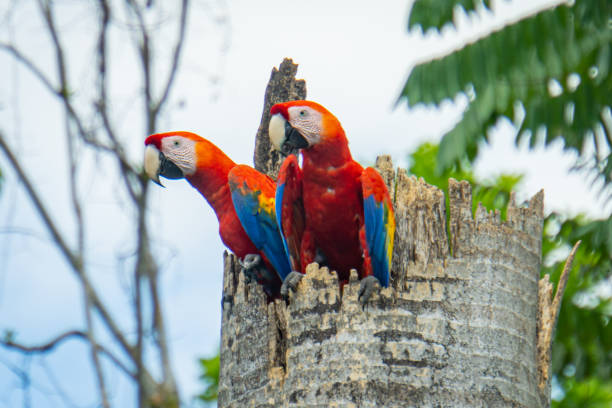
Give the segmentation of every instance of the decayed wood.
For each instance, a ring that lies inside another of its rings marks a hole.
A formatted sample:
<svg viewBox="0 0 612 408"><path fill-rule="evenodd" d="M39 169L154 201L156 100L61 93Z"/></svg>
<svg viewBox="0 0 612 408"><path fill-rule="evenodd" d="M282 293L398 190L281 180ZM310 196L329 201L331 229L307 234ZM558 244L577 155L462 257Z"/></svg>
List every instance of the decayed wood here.
<svg viewBox="0 0 612 408"><path fill-rule="evenodd" d="M550 405L551 377L550 379L552 342L564 292L569 276L575 254L582 241L578 241L572 249L567 259L560 277L554 299L552 295L552 284L549 279L549 274L545 275L539 280L538 319L538 335L537 339L538 361L538 385L542 400L547 401L545 405Z"/></svg>
<svg viewBox="0 0 612 408"><path fill-rule="evenodd" d="M375 294L364 309L357 300L359 282L354 271L348 284L339 289L337 274L312 263L286 306L284 300L267 303L262 291L254 283L246 284L233 255L225 255L224 295L230 300L223 309L219 407L448 407L546 407L538 389L537 342L538 284L541 255L543 196L541 191L524 206L509 205L507 221L502 222L498 214L479 207L473 217L470 184L449 180L449 222L448 229L444 193L401 170L396 173L389 158L383 156L376 162L393 195L397 226L390 287Z"/></svg>
<svg viewBox="0 0 612 408"><path fill-rule="evenodd" d="M279 301L266 305L263 294L254 284L245 285L242 276L237 275L232 255L226 258L226 294L234 293L233 309L225 308L223 317L222 364L219 407L267 406L274 407L340 406L381 407L429 406L478 407L503 406L542 407L538 392L536 345L537 298L541 229L533 228L541 218L541 208L519 208L508 223L500 223L495 215L482 210L476 218L461 209L471 207L471 193L464 183L450 181L451 199L451 223L467 243L456 241L456 256L451 257L445 244L445 208L434 188L413 177L402 178L398 177L396 198L419 196L419 208L410 210L416 219L408 230L421 232L410 235L411 245L397 246L398 268L393 270L393 284L375 295L364 311L357 301L358 282L355 274L341 293L336 274L313 263L287 306ZM425 248L428 242L438 249L420 252L415 248ZM406 215L399 207L398 222Z"/></svg>

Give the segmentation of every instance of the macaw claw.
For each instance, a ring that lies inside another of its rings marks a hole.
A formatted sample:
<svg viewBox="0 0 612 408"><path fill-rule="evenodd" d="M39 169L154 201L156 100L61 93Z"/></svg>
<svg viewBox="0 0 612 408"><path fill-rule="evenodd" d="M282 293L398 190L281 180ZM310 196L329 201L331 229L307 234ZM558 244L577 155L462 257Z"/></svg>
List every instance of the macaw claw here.
<svg viewBox="0 0 612 408"><path fill-rule="evenodd" d="M358 294L358 299L362 306L365 306L377 287L380 287L380 283L378 279L374 276L371 275L366 277L361 280L360 286Z"/></svg>
<svg viewBox="0 0 612 408"><path fill-rule="evenodd" d="M221 309L223 310L225 306L225 303L229 303L230 307L233 306L234 297L231 295L227 294L223 294L222 298L221 299Z"/></svg>
<svg viewBox="0 0 612 408"><path fill-rule="evenodd" d="M262 259L260 255L256 254L247 254L240 263L243 269L242 270L246 278L246 283L250 283L251 281L256 280L258 273L259 267L262 266Z"/></svg>
<svg viewBox="0 0 612 408"><path fill-rule="evenodd" d="M297 286L301 280L303 276L301 272L292 271L287 275L282 284L280 291L280 293L283 299L287 300L289 296L289 291L296 292Z"/></svg>

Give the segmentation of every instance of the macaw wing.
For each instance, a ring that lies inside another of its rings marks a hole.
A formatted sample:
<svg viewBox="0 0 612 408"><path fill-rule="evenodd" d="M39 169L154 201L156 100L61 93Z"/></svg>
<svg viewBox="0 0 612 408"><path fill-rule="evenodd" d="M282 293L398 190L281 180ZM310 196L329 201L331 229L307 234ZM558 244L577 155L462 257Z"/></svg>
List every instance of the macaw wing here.
<svg viewBox="0 0 612 408"><path fill-rule="evenodd" d="M305 225L304 216L304 210L302 196L302 174L296 155L289 155L284 161L281 166L277 182L276 195L276 212L277 222L280 227L285 249L291 264L292 270L303 272L301 269L301 243Z"/></svg>
<svg viewBox="0 0 612 408"><path fill-rule="evenodd" d="M265 256L275 269L282 281L291 270L285 251L282 238L276 222L275 205L275 184L271 178L246 165L238 165L229 172L228 180L234 208L245 231L253 243Z"/></svg>
<svg viewBox="0 0 612 408"><path fill-rule="evenodd" d="M367 167L363 172L361 177L364 206L364 215L365 233L368 252L371 258L372 267L374 276L379 280L382 286L387 287L389 283L389 275L392 259L394 233L395 231L395 222L392 204L387 187L379 173L373 167Z"/></svg>

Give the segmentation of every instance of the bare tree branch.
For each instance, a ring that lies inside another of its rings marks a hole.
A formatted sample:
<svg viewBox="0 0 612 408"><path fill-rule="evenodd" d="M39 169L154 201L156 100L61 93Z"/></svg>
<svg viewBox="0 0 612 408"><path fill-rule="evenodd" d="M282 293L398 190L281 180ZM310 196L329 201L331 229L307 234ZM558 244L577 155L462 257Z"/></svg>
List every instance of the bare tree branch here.
<svg viewBox="0 0 612 408"><path fill-rule="evenodd" d="M66 393L49 365L43 360L40 363L46 375L48 380L51 384L53 388L55 393L59 396L63 403L66 407L70 407L79 408L76 404L72 402Z"/></svg>
<svg viewBox="0 0 612 408"><path fill-rule="evenodd" d="M138 22L140 38L137 39L138 43L136 45L139 53L144 79L144 93L145 99L144 103L147 114L147 122L146 130L148 134L154 133L155 125L155 117L153 107L152 85L151 68L151 57L149 41L150 37L144 18L142 11L140 7L135 0L125 0L128 8L135 16Z"/></svg>
<svg viewBox="0 0 612 408"><path fill-rule="evenodd" d="M88 342L102 408L109 408L110 402L101 359L106 358L138 384L139 406L177 406L179 398L171 366L159 289L159 270L151 252L146 220L146 212L149 182L138 166L131 164L127 157L117 129L112 119L108 75L109 33L112 29L113 3L107 0L97 0L98 26L95 34L97 66L96 79L96 94L92 102L99 120L92 126L79 108L71 89L68 50L63 44L54 2L50 0L36 0L37 4L52 46L54 67L57 72L57 81L26 56L24 52L11 44L0 43L0 51L5 51L36 77L51 94L57 96L64 110L69 172L69 197L77 226L74 248L68 243L67 236L58 229L61 225L54 223L49 212L4 135L0 131L0 149L4 152L43 221L44 225L77 277L83 292L86 327L83 331L66 332L47 343L36 346L26 346L6 340L2 345L27 355L49 352L69 338L80 338ZM136 339L129 342L90 281L85 260L87 244L84 202L80 199L78 147L92 148L110 155L115 158L124 184L133 204L136 235L135 250L136 258L133 273L135 288L133 296ZM149 27L144 7L153 7L152 2L145 4L136 0L125 0L130 27L137 27L133 31L140 62L143 90L146 133L154 133L159 115L168 100L178 72L186 34L189 0L182 0L176 38L167 76L159 88L154 88L153 29ZM99 344L95 332L96 316L125 355L119 357ZM145 347L150 345L159 355L161 370L161 380L157 381L151 376L144 359ZM151 327L143 315L150 311L153 315ZM158 99L154 89L161 89ZM152 335L153 342L148 342L148 335Z"/></svg>
<svg viewBox="0 0 612 408"><path fill-rule="evenodd" d="M34 346L26 346L16 342L11 339L1 339L0 344L6 348L22 352L28 354L33 354L48 353L64 342L73 338L78 338L86 341L90 341L87 333L79 330L70 330L59 335L53 339L45 343ZM106 348L97 343L95 346L97 350L110 360L115 365L122 370L125 374L131 378L135 378L135 374L116 356Z"/></svg>
<svg viewBox="0 0 612 408"><path fill-rule="evenodd" d="M77 180L78 169L77 165L75 147L74 145L75 141L71 129L69 118L67 114L65 119L67 146L67 151L69 166L69 172L68 176L70 188L70 193L73 210L75 214L77 231L77 253L80 258L84 259L85 236L84 229L83 216L81 203L78 195Z"/></svg>
<svg viewBox="0 0 612 408"><path fill-rule="evenodd" d="M58 246L61 252L67 260L89 293L93 304L107 326L115 338L121 345L126 353L133 358L135 357L133 347L130 346L97 294L83 270L83 266L82 259L71 250L56 225L52 220L50 215L32 184L29 178L25 173L15 155L6 142L4 136L0 131L0 148L4 153L26 190L37 211L43 220L43 222L51 234L54 241Z"/></svg>
<svg viewBox="0 0 612 408"><path fill-rule="evenodd" d="M116 144L112 147L98 141L92 131L86 129L70 101L70 93L67 81L67 77L64 54L62 48L55 26L49 4L38 0L40 8L53 41L56 52L56 60L58 67L58 74L60 78L60 87L56 87L43 71L34 64L32 60L19 51L14 45L0 42L0 49L5 50L21 63L54 95L60 98L64 104L71 118L75 123L82 139L88 144L103 151L116 154L122 165L123 170L134 172L129 163L122 150L117 148Z"/></svg>
<svg viewBox="0 0 612 408"><path fill-rule="evenodd" d="M75 271L82 271L82 260L71 249L51 218L50 214L40 198L29 178L25 173L15 155L6 142L4 135L0 131L0 148L4 153L10 164L16 172L19 179L23 184L27 193L48 230L51 234L53 239L57 244L61 252Z"/></svg>
<svg viewBox="0 0 612 408"><path fill-rule="evenodd" d="M48 31L52 39L56 53L56 60L61 86L60 98L64 103L68 115L76 124L80 134L84 140L89 142L94 140L82 124L82 121L70 103L70 95L68 91L68 85L67 72L63 49L56 28L49 1L38 0L38 3L47 25ZM92 303L100 313L110 330L126 351L133 359L134 355L133 347L130 346L116 325L90 284L84 272L81 258L80 266L78 269L80 277L84 280L84 288L86 298L90 299ZM127 163L118 148L109 149L114 152L122 163ZM131 170L131 166L128 165L126 170ZM95 147L99 147L98 143Z"/></svg>
<svg viewBox="0 0 612 408"><path fill-rule="evenodd" d="M111 15L110 7L106 0L99 0L100 16L100 31L98 37L97 55L98 63L98 89L99 95L96 104L97 109L101 116L103 125L106 132L113 145L113 150L116 156L128 192L133 201L137 201L136 193L129 178L136 173L136 172L129 163L119 142L109 117L108 108L107 85L107 36Z"/></svg>
<svg viewBox="0 0 612 408"><path fill-rule="evenodd" d="M0 42L0 49L4 50L10 54L18 61L24 65L34 76L38 78L41 82L52 94L56 95L60 95L60 91L53 85L51 81L31 60L12 45L6 43Z"/></svg>
<svg viewBox="0 0 612 408"><path fill-rule="evenodd" d="M0 340L0 344L10 349L14 349L28 354L49 352L63 342L74 337L87 340L87 336L84 332L77 330L71 330L57 336L53 339L45 343L34 346L26 346L15 342L11 339L6 339Z"/></svg>
<svg viewBox="0 0 612 408"><path fill-rule="evenodd" d="M0 43L0 50L5 50L32 73L35 77L39 79L44 86L48 89L51 94L57 96L62 100L72 119L75 123L83 140L88 144L105 152L116 153L114 149L96 140L93 136L84 126L78 117L75 110L70 102L68 98L64 98L65 94L62 93L62 89L59 89L54 86L49 78L26 56L22 53L13 45L1 42Z"/></svg>
<svg viewBox="0 0 612 408"><path fill-rule="evenodd" d="M60 43L59 37L56 28L49 0L38 0L39 7L44 17L44 20L47 25L49 33L51 36L53 42L56 55L56 60L58 64L58 74L60 82L60 94L65 95L69 92L68 87L66 69L63 48Z"/></svg>
<svg viewBox="0 0 612 408"><path fill-rule="evenodd" d="M100 394L102 408L111 408L108 399L108 395L103 372L98 353L100 349L95 337L92 314L91 311L92 307L91 300L85 292L84 305L87 329L86 335L90 345L91 356L98 385L98 389Z"/></svg>
<svg viewBox="0 0 612 408"><path fill-rule="evenodd" d="M23 407L27 408L31 406L31 392L30 388L32 384L29 371L29 367L31 360L31 355L26 355L23 362L21 367L4 360L0 361L3 364L17 377L19 378L24 395L23 400Z"/></svg>
<svg viewBox="0 0 612 408"><path fill-rule="evenodd" d="M81 259L85 259L85 236L83 215L82 208L77 189L77 179L78 169L75 148L75 138L72 132L70 120L70 116L66 110L65 122L67 145L67 153L69 165L69 172L68 176L69 180L71 201L76 219L77 233L77 242L78 254ZM92 362L98 385L102 408L110 408L104 376L100 362L98 345L95 339L93 322L91 310L92 308L92 302L88 292L83 284L82 288L84 301L83 302L87 329L86 334L90 347ZM65 81L65 62L60 69L64 73L64 77L62 81ZM63 54L60 53L58 60L63 62ZM59 384L56 384L56 389L61 390ZM59 394L64 397L63 391Z"/></svg>

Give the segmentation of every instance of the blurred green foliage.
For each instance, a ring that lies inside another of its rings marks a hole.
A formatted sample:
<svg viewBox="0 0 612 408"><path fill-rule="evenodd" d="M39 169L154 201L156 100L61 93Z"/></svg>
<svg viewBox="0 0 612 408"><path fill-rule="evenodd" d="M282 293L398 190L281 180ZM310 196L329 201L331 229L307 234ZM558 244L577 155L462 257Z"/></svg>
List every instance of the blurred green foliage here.
<svg viewBox="0 0 612 408"><path fill-rule="evenodd" d="M422 143L409 157L408 173L421 177L428 183L439 187L448 197L448 179L453 178L457 180L466 180L472 185L473 205L473 211L475 211L478 203L482 203L486 208L499 210L504 221L506 216L506 209L510 198L510 194L521 181L523 175L513 174L502 174L488 180L477 180L473 173L472 165L468 160L464 160L445 168L440 172L436 172L436 162L439 146L431 143ZM448 209L449 204L447 199L447 215L449 214Z"/></svg>
<svg viewBox="0 0 612 408"><path fill-rule="evenodd" d="M199 378L203 383L204 387L204 391L196 397L198 400L205 405L211 405L217 400L219 376L220 358L219 353L209 358L203 358L199 359L199 362L202 373Z"/></svg>
<svg viewBox="0 0 612 408"><path fill-rule="evenodd" d="M409 16L408 29L410 29L417 25L422 26L425 30L432 27L439 29L444 25L451 21L453 16L453 9L456 5L461 7L467 11L471 11L475 9L476 5L480 3L473 0L453 0L449 1L431 0L418 0L414 5ZM483 0L483 5L489 9L491 0Z"/></svg>
<svg viewBox="0 0 612 408"><path fill-rule="evenodd" d="M442 138L437 159L437 173L467 157L474 160L482 140L487 140L488 128L502 118L514 120L517 127L516 139L528 138L532 146L540 139L536 135L541 130L546 145L558 138L563 138L565 149L578 153L579 158L577 165L590 170L607 185L612 181L612 159L609 152L612 147L612 119L604 120L605 115L609 116L612 90L612 76L610 72L612 56L612 0L576 0L570 4L565 4L538 13L508 26L445 56L421 63L412 70L400 97L411 106L421 103L438 105L444 100L453 98L460 93L465 93L469 99L468 107L459 123ZM478 4L485 8L490 2L478 0L417 0L412 8L409 20L409 29L419 25L426 29L436 29L452 23L452 10L456 7L472 10Z"/></svg>
<svg viewBox="0 0 612 408"><path fill-rule="evenodd" d="M571 379L566 382L567 395L562 402L553 401L552 406L554 408L560 407L575 408L610 408L610 401L612 401L612 384L608 381L603 381L596 378L592 378L588 380L580 382Z"/></svg>
<svg viewBox="0 0 612 408"><path fill-rule="evenodd" d="M558 401L553 401L553 407L579 407L612 406L612 325L610 321L612 317L612 280L609 275L612 268L612 219L591 221L584 217L566 218L554 213L546 218L543 244L544 262L542 273L550 273L552 281L557 282L563 268L564 258L573 243L580 239L582 243L576 254L562 305L553 346L552 362L553 372L562 388L564 396Z"/></svg>

